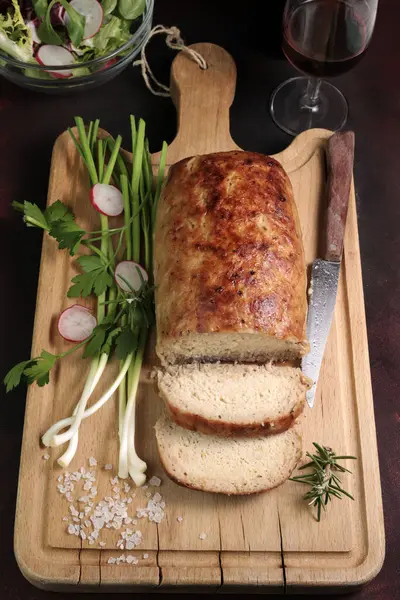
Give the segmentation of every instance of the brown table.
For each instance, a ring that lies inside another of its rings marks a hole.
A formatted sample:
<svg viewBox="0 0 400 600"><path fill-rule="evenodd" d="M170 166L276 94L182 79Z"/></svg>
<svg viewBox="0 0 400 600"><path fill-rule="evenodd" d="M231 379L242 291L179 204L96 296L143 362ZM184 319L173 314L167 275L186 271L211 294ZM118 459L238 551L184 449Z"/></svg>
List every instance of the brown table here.
<svg viewBox="0 0 400 600"><path fill-rule="evenodd" d="M354 70L335 81L350 102L349 127L355 130L357 138L355 172L366 307L387 540L386 560L382 571L372 583L353 595L358 600L394 600L400 596L400 406L397 395L400 391L400 231L400 41L399 37L400 3L396 0L381 0L376 29L370 49ZM2 374L15 363L29 355L33 322L41 242L37 232L25 230L20 218L10 207L11 200L30 200L45 203L52 146L58 134L71 124L74 115L79 114L87 120L99 117L103 126L113 134L122 133L128 138L128 115L132 113L147 120L152 152L159 149L162 139L172 141L175 131L175 111L170 101L152 96L145 88L139 70L129 68L117 79L102 88L78 95L66 97L40 95L17 88L5 81L0 81L0 206L1 354ZM240 147L269 154L282 150L291 140L274 125L267 111L268 96L277 84L295 72L283 58L279 50L281 1L248 1L236 4L230 0L157 0L154 22L179 26L187 42L209 41L220 44L232 53L238 68L238 86L231 117L233 137ZM14 514L25 397L25 389L19 389L7 398L1 386L0 419L0 471L2 475L0 501L0 596L2 600L50 598L54 596L37 590L24 580L14 560L12 544ZM157 74L166 81L173 53L156 41L151 45L149 56Z"/></svg>

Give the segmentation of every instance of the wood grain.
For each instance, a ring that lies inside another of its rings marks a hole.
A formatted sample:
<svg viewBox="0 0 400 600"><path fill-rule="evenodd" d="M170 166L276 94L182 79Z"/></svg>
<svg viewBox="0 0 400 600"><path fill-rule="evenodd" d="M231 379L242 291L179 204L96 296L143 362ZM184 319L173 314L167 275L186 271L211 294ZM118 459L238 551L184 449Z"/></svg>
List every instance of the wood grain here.
<svg viewBox="0 0 400 600"><path fill-rule="evenodd" d="M154 359L154 345L150 343L139 389L138 411L139 453L149 463L149 475L157 474L164 480L160 490L167 504L165 519L160 525L139 521L144 543L133 554L141 558L138 566L107 564L108 558L121 554L116 548L117 532L110 530L102 538L107 543L103 550L66 534L62 518L68 511L67 501L56 491L57 476L62 472L55 461L62 450L52 450L50 461L42 460L39 437L54 420L70 414L77 400L76 391L87 369L87 363L74 355L60 365L47 388L32 387L28 390L15 527L15 553L22 572L33 584L50 589L70 589L115 591L165 589L224 591L299 591L305 587L353 586L370 580L380 569L384 554L384 532L359 249L354 190L352 186L337 304L320 376L314 410L307 410L300 424L305 449L310 449L314 440L359 457L345 483L357 500L336 502L318 525L302 501L303 487L290 481L270 493L248 498L226 498L180 488L167 479L158 463L153 428L161 407L149 375ZM195 44L195 48L204 55L210 68L204 71L182 54L175 59L172 70L173 97L178 111L179 131L169 150L168 165L191 154L237 149L229 134L229 108L233 100L236 74L233 59L221 48L208 44ZM330 131L312 130L299 135L287 149L275 156L289 172L300 214L307 264L315 258L325 187L324 150ZM43 347L55 352L64 349L64 344L56 334L55 318L70 303L65 296L71 278L76 272L74 262L49 238L44 236L33 343L33 355ZM88 180L67 132L59 137L54 148L48 198L50 204L59 198L70 205L84 226L97 229L98 219L87 203ZM116 431L117 397L82 425L79 448L69 471L87 464L88 456L96 456L99 499L110 490L110 472L101 468L106 463L117 464L118 441ZM146 490L138 490L131 508L146 504ZM117 364L108 369L107 378L111 379ZM202 541L199 536L204 531L208 536ZM159 157L153 156L155 169Z"/></svg>

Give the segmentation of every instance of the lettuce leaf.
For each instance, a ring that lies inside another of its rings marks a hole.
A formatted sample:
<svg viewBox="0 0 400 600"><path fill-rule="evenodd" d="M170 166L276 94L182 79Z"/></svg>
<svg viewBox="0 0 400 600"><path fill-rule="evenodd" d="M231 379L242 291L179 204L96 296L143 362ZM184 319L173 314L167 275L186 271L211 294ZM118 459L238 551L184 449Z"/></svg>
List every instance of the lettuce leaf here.
<svg viewBox="0 0 400 600"><path fill-rule="evenodd" d="M14 58L27 62L33 62L33 49L32 32L26 25L22 16L20 8L17 0L12 0L12 6L6 14L0 14L0 49Z"/></svg>
<svg viewBox="0 0 400 600"><path fill-rule="evenodd" d="M118 49L126 43L131 37L130 28L131 22L112 15L106 24L105 22L97 34L92 39L96 57L103 56L113 51Z"/></svg>

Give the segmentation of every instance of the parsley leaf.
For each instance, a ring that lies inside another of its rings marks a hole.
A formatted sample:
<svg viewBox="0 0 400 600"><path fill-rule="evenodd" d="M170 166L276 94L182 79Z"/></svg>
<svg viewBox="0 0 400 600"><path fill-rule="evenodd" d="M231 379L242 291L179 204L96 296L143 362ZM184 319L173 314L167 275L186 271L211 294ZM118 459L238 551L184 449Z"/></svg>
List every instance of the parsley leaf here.
<svg viewBox="0 0 400 600"><path fill-rule="evenodd" d="M18 386L24 373L25 368L31 363L31 360L27 360L19 363L14 366L6 375L4 379L4 383L6 387L6 391L7 393L13 389Z"/></svg>
<svg viewBox="0 0 400 600"><path fill-rule="evenodd" d="M102 261L100 257L96 255L83 256L78 257L77 261L85 273L75 276L71 281L75 284L68 290L67 297L87 297L93 293L98 296L102 294L105 290L113 284L113 280L107 270L107 266Z"/></svg>
<svg viewBox="0 0 400 600"><path fill-rule="evenodd" d="M44 350L41 353L40 357L33 359L30 361L32 364L24 369L24 374L27 378L29 383L36 381L39 386L41 387L45 385L49 382L49 373L52 368L59 357Z"/></svg>
<svg viewBox="0 0 400 600"><path fill-rule="evenodd" d="M92 336L88 343L86 344L83 356L85 358L98 355L100 353L104 343L109 325L101 323L95 327L92 333Z"/></svg>
<svg viewBox="0 0 400 600"><path fill-rule="evenodd" d="M52 223L59 220L68 221L74 221L74 216L70 209L58 199L57 201L53 203L46 209L45 214L46 217L49 222Z"/></svg>
<svg viewBox="0 0 400 600"><path fill-rule="evenodd" d="M74 220L67 218L67 220L59 220L52 222L49 234L57 240L60 249L68 249L72 257L75 254L80 244L82 239L86 232L78 226Z"/></svg>
<svg viewBox="0 0 400 600"><path fill-rule="evenodd" d="M31 203L25 200L24 203L13 202L12 205L15 209L23 213L24 216L23 219L27 226L41 228L49 231L49 224L46 218L45 213L35 204Z"/></svg>
<svg viewBox="0 0 400 600"><path fill-rule="evenodd" d="M121 331L116 340L116 354L119 359L123 360L130 354L136 350L138 345L138 338L137 333L132 330L129 326L124 326Z"/></svg>

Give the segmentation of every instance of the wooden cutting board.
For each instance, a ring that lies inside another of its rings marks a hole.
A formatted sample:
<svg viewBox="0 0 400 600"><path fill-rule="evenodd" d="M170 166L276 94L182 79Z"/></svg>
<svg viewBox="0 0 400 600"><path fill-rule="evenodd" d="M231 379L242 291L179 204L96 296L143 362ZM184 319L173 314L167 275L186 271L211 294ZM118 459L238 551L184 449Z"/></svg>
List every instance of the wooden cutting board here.
<svg viewBox="0 0 400 600"><path fill-rule="evenodd" d="M57 478L62 472L56 461L62 449L49 450L50 460L44 460L39 437L54 421L71 414L89 365L74 354L60 365L45 388L30 387L27 398L15 528L15 554L23 574L34 584L47 589L126 591L181 589L212 591L302 592L309 586L347 587L365 583L378 573L384 558L384 530L366 328L354 189L352 189L336 309L320 376L314 410L306 409L300 424L306 450L311 450L313 440L332 447L339 452L358 456L344 484L357 500L335 501L318 524L301 498L306 488L291 481L270 492L253 497L230 498L183 489L166 479L157 457L153 428L161 406L149 376L155 348L150 343L146 364L142 373L137 413L139 454L149 463L149 474L161 476L163 483L159 490L166 503L166 518L158 525L141 519L136 526L143 534L143 544L130 553L139 559L139 564L108 564L108 559L122 554L116 547L119 532L109 529L101 537L106 546L91 545L67 533L63 516L68 515L68 502L57 490ZM169 148L168 164L197 153L238 149L229 133L229 109L235 95L236 71L232 58L221 47L198 43L194 47L207 59L208 69L204 71L181 53L174 61L171 77L173 96L178 112L178 135ZM312 130L299 135L288 148L276 156L291 177L301 221L307 262L316 257L319 224L325 187L324 147L330 131ZM56 317L70 302L65 295L77 268L66 252L60 252L52 239L44 235L33 342L33 356L43 348L59 353L65 346L56 332ZM96 457L98 500L111 492L110 476L116 475L118 445L116 424L117 397L82 425L78 451L69 471L88 466L88 457ZM59 136L54 148L48 198L49 204L58 199L69 204L85 228L97 229L97 216L87 203L88 179L67 132ZM129 506L132 513L147 504L148 489L140 489ZM114 364L106 374L110 381L118 367ZM112 472L102 469L107 462L115 465ZM155 168L159 156L154 154Z"/></svg>

